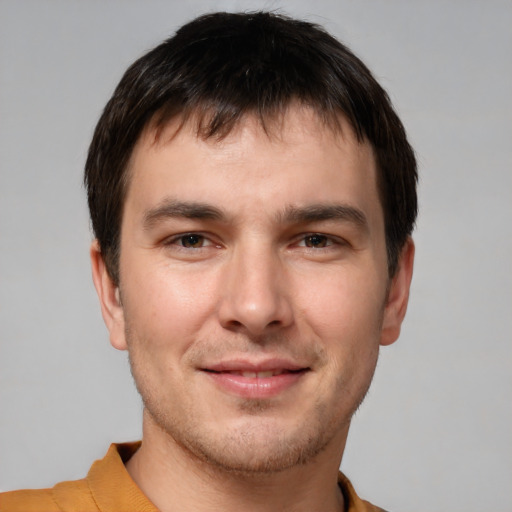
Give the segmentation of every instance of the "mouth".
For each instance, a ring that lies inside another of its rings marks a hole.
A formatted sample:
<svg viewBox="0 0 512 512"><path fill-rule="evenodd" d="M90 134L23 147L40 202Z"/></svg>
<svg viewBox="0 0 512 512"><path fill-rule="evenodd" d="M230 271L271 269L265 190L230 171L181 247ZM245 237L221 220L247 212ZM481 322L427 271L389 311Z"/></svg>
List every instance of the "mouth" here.
<svg viewBox="0 0 512 512"><path fill-rule="evenodd" d="M246 362L229 361L200 369L214 384L220 391L233 395L250 399L261 399L275 397L295 388L311 370L309 367L304 367L287 362L270 361L260 364L253 364Z"/></svg>
<svg viewBox="0 0 512 512"><path fill-rule="evenodd" d="M269 378L289 373L298 373L309 370L308 368L303 368L301 369L292 370L286 369L280 369L260 371L237 370L225 371L217 371L209 369L204 369L203 371L220 374L222 373L227 374L240 376L246 378L253 378L262 379Z"/></svg>

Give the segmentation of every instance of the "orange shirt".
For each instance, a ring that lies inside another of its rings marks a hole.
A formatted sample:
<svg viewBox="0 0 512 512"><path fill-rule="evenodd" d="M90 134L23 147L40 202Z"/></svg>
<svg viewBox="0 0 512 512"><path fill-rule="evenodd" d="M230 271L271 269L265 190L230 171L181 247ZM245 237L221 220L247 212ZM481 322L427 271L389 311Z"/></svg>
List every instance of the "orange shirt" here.
<svg viewBox="0 0 512 512"><path fill-rule="evenodd" d="M125 468L124 464L141 445L139 443L112 444L106 455L103 459L94 462L85 479L60 483L49 489L12 491L0 494L0 512L158 512L157 508L153 505L132 480ZM346 512L385 512L380 509L359 498L347 478L340 472L339 483L345 498Z"/></svg>

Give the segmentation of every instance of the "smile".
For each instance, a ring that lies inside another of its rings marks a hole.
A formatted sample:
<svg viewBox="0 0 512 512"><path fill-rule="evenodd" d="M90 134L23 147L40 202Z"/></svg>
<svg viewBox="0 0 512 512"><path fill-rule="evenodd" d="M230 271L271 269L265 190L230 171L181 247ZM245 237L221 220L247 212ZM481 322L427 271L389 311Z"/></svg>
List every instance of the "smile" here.
<svg viewBox="0 0 512 512"><path fill-rule="evenodd" d="M279 369L277 370L271 370L255 372L253 371L232 371L224 372L233 375L239 375L245 378L253 378L264 379L272 377L286 373L295 372L300 370L293 371L289 370Z"/></svg>
<svg viewBox="0 0 512 512"><path fill-rule="evenodd" d="M259 399L272 398L291 390L301 382L310 369L293 365L287 364L288 367L260 368L250 368L244 367L249 365L241 365L242 367L238 368L232 367L237 363L224 363L213 368L206 368L202 371L218 389L225 393L248 399Z"/></svg>

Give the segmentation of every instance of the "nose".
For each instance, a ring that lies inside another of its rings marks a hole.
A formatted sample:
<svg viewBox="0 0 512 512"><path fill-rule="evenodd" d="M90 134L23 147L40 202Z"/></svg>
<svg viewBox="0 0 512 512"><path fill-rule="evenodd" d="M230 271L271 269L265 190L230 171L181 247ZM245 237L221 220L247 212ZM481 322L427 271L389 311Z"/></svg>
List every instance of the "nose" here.
<svg viewBox="0 0 512 512"><path fill-rule="evenodd" d="M293 311L286 276L279 255L269 248L255 247L255 245L236 250L226 265L222 287L222 298L218 311L220 324L226 329L243 332L250 336L255 337L289 326L293 321Z"/></svg>

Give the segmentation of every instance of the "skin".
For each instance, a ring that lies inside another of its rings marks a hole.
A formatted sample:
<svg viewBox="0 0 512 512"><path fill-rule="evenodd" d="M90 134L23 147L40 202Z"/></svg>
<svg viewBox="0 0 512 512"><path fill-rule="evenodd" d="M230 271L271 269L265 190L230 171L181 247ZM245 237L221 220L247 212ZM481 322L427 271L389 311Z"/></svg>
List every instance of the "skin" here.
<svg viewBox="0 0 512 512"><path fill-rule="evenodd" d="M409 239L402 252L399 268L392 280L388 277L383 214L377 191L375 161L370 145L358 142L350 126L342 119L341 135L327 128L310 110L292 105L282 119L275 134L267 135L256 119L247 116L223 141L199 139L189 124L178 132L172 123L157 140L153 129L148 126L134 149L130 165L131 179L124 208L121 236L120 289L111 282L96 241L91 248L93 275L113 347L129 351L133 375L145 405L142 446L126 466L133 479L160 510L343 510L343 500L336 481L351 417L369 389L380 347L396 341L406 309L413 264L414 246ZM240 372L284 369L286 376L257 378Z"/></svg>

